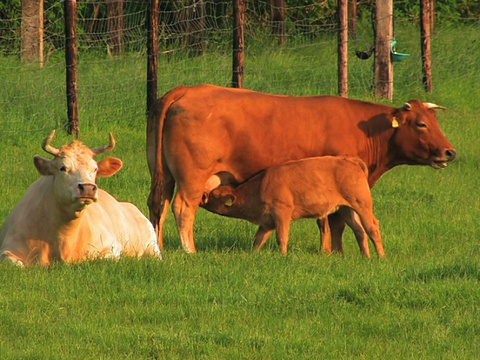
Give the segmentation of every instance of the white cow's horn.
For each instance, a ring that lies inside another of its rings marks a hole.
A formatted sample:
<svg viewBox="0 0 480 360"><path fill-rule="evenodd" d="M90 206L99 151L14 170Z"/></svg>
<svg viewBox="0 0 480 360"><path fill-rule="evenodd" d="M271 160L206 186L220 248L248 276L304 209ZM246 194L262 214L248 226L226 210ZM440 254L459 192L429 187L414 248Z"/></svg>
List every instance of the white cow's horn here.
<svg viewBox="0 0 480 360"><path fill-rule="evenodd" d="M91 149L94 154L97 155L102 153L107 152L113 149L114 148L116 143L112 132L109 133L110 141L109 139L109 144L101 147Z"/></svg>
<svg viewBox="0 0 480 360"><path fill-rule="evenodd" d="M60 149L54 147L50 145L50 144L52 140L55 135L56 131L54 129L49 136L43 140L42 145L42 149L46 152L51 154L55 156L57 156L61 153Z"/></svg>

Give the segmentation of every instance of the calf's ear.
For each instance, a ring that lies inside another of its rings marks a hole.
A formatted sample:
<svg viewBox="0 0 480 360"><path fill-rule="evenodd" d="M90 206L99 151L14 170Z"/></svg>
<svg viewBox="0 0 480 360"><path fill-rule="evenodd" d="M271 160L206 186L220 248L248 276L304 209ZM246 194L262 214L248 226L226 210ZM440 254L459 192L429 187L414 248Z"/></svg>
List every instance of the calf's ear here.
<svg viewBox="0 0 480 360"><path fill-rule="evenodd" d="M111 176L115 174L122 168L123 164L123 162L119 159L118 158L109 156L103 159L97 163L98 167L97 177L107 177Z"/></svg>
<svg viewBox="0 0 480 360"><path fill-rule="evenodd" d="M50 165L51 161L47 159L37 155L38 156L34 156L34 164L37 170L41 175L46 176L51 175L52 173L50 169Z"/></svg>

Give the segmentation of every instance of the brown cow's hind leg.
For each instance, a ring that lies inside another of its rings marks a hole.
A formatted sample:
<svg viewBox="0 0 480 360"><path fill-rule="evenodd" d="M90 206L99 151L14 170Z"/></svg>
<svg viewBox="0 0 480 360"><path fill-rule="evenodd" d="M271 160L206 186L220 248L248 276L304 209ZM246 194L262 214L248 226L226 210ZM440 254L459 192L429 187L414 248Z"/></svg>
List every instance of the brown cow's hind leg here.
<svg viewBox="0 0 480 360"><path fill-rule="evenodd" d="M193 235L193 228L195 217L196 211L200 202L202 194L200 190L198 199L192 200L186 200L184 194L180 192L175 196L173 203L173 211L175 218L181 241L182 246L185 251L191 253L195 253L196 251Z"/></svg>

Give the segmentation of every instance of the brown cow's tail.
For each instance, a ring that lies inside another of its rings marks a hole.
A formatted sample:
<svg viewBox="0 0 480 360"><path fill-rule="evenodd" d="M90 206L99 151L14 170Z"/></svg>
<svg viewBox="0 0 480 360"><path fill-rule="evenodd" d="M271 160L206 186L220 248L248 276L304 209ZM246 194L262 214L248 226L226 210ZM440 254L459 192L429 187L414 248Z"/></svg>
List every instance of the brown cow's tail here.
<svg viewBox="0 0 480 360"><path fill-rule="evenodd" d="M150 220L156 231L158 239L162 239L159 233L159 224L165 201L163 197L164 177L164 168L162 152L163 136L163 130L167 112L170 106L184 95L187 87L181 86L170 91L157 101L149 112L147 122L147 159L151 177L151 188L148 203Z"/></svg>

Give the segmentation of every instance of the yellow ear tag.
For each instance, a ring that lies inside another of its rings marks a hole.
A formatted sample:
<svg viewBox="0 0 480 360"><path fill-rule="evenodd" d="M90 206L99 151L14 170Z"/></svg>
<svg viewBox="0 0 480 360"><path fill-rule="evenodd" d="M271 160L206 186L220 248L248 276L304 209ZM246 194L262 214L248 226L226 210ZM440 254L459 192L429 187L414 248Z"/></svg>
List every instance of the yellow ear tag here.
<svg viewBox="0 0 480 360"><path fill-rule="evenodd" d="M233 201L232 198L228 198L225 202L225 205L229 207L233 205Z"/></svg>
<svg viewBox="0 0 480 360"><path fill-rule="evenodd" d="M399 127L399 124L396 118L393 118L392 123L392 128L396 128Z"/></svg>

